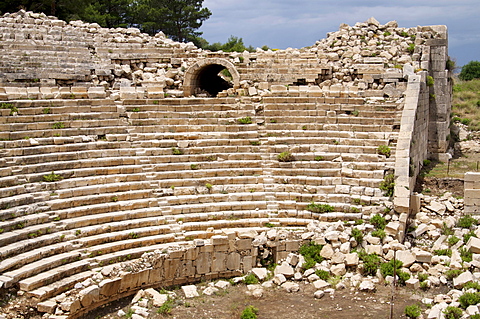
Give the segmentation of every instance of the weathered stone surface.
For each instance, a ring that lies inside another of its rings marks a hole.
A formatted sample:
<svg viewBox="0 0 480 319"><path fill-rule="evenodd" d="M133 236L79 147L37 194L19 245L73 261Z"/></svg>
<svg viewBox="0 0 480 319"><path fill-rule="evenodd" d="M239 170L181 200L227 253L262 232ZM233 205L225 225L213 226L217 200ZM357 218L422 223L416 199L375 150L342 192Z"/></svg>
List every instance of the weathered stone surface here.
<svg viewBox="0 0 480 319"><path fill-rule="evenodd" d="M470 271L465 271L458 276L454 278L453 279L453 284L455 288L460 289L467 283L470 282L474 281L475 279L473 275Z"/></svg>
<svg viewBox="0 0 480 319"><path fill-rule="evenodd" d="M158 291L152 288L149 288L145 290L145 294L150 297L151 300L152 298L152 302L153 306L157 307L161 307L167 300L168 299L168 295L159 293Z"/></svg>
<svg viewBox="0 0 480 319"><path fill-rule="evenodd" d="M181 287L183 292L184 292L185 296L185 298L191 298L198 297L199 295L197 291L197 287L194 285L187 285Z"/></svg>
<svg viewBox="0 0 480 319"><path fill-rule="evenodd" d="M377 290L373 282L368 280L365 280L360 283L359 288L360 291L367 291L369 292Z"/></svg>

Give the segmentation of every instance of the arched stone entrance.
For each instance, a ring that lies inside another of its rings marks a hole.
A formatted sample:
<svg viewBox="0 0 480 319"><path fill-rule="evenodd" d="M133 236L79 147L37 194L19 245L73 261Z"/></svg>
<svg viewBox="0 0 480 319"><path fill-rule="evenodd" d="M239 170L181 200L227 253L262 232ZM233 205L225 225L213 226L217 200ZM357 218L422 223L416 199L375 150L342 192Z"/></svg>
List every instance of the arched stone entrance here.
<svg viewBox="0 0 480 319"><path fill-rule="evenodd" d="M232 63L225 59L213 58L207 58L197 62L188 68L185 74L184 87L184 96L188 97L189 96L194 95L197 89L208 92L210 96L215 96L220 92L231 87L235 88L239 88L239 74ZM227 81L218 74L224 69L228 70L232 78L231 83Z"/></svg>

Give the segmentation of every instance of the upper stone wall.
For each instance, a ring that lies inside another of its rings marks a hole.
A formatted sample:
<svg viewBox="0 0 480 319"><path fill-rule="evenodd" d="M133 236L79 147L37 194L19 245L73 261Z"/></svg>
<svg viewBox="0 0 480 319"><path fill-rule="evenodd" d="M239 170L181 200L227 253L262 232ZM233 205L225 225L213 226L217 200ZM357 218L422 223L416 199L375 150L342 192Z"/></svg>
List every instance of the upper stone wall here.
<svg viewBox="0 0 480 319"><path fill-rule="evenodd" d="M181 96L190 83L185 83L185 75L199 60L212 59L227 61L233 66L229 71L239 72L239 80L222 95L272 95L273 90L285 94L284 90L274 86L288 86L287 91L299 91L294 87L308 87L316 91L344 90L355 91L370 91L365 95L399 98L406 89L406 76L427 67L421 57L428 54L428 40L446 38L446 28L430 27L399 28L394 20L383 25L373 18L364 23L358 23L353 26L342 24L339 31L329 33L326 38L309 47L298 49L274 50L236 53L212 52L197 48L191 43L179 43L168 39L162 32L152 37L134 28L107 29L95 24L73 21L69 23L37 13L21 11L11 14L5 14L0 20L0 43L5 53L0 65L0 86L48 86L52 87L79 86L104 86L107 90L107 97L122 87L156 87L170 96ZM192 90L192 94L199 94L198 90Z"/></svg>

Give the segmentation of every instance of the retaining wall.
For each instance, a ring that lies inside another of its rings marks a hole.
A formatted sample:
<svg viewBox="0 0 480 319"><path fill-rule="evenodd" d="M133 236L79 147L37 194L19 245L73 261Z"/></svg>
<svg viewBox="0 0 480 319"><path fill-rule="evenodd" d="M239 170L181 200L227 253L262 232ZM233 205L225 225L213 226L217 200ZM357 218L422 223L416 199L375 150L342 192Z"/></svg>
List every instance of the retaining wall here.
<svg viewBox="0 0 480 319"><path fill-rule="evenodd" d="M464 210L465 214L472 214L476 215L480 214L480 173L470 172L465 173L464 186Z"/></svg>

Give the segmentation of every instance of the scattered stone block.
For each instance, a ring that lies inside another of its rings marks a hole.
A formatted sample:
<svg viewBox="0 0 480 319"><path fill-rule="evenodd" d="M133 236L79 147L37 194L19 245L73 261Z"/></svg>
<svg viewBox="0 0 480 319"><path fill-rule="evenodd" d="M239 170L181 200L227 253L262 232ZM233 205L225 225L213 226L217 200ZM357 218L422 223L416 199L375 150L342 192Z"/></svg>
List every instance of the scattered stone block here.
<svg viewBox="0 0 480 319"><path fill-rule="evenodd" d="M197 287L194 285L186 285L181 287L183 292L184 292L185 296L185 298L194 298L199 296L198 292L197 291Z"/></svg>

